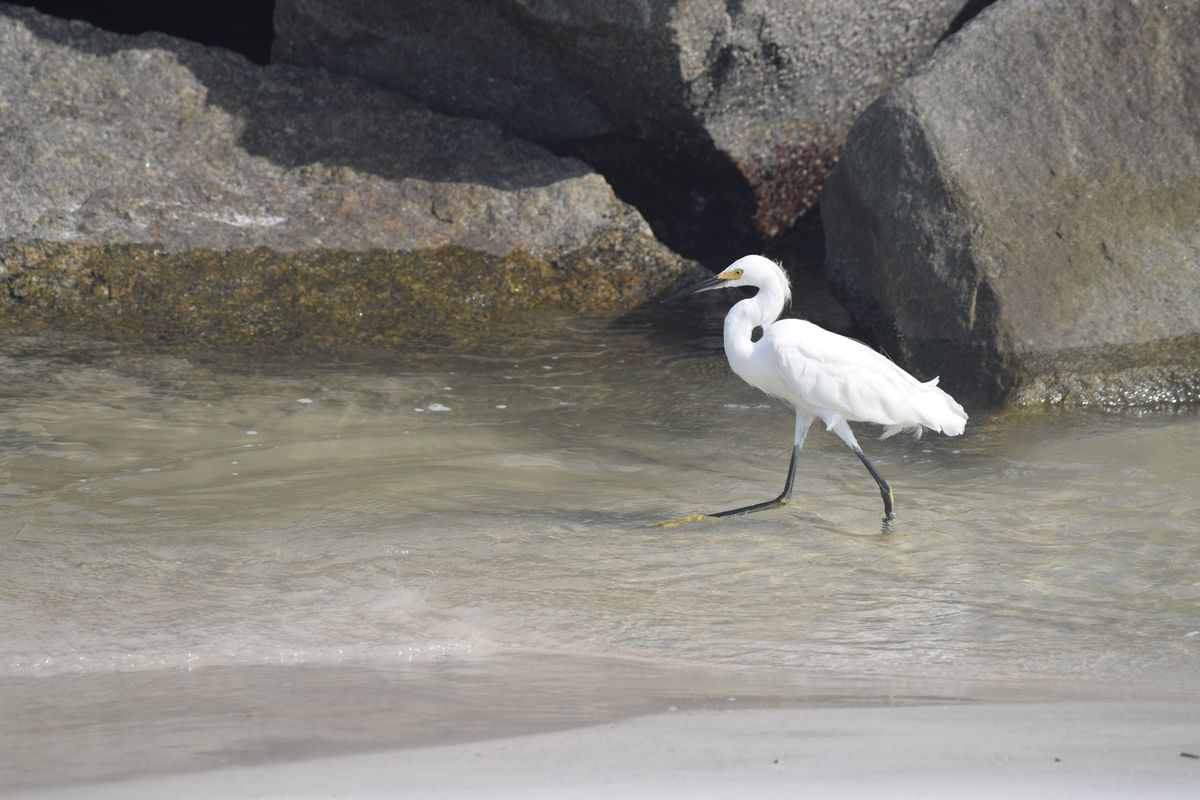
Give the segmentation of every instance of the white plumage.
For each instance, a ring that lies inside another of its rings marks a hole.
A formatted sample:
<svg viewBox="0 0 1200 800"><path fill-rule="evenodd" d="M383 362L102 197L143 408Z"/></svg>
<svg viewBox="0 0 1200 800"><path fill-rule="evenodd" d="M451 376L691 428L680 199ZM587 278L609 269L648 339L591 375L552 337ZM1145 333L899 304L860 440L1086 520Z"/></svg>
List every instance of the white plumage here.
<svg viewBox="0 0 1200 800"><path fill-rule="evenodd" d="M925 427L953 437L962 433L968 417L961 405L937 386L938 378L922 383L884 356L857 341L827 331L810 322L796 319L777 320L790 296L790 285L786 274L780 266L762 256L750 255L733 262L725 271L668 299L711 289L741 286L757 286L758 294L735 304L724 319L724 347L731 368L743 380L768 394L790 403L796 410L795 442L786 490L776 500L709 516L748 513L788 502L797 455L812 422L819 419L851 448L879 483L888 519L893 514L891 489L858 446L848 422L870 422L884 426L883 439L909 429L919 436ZM756 326L764 330L757 343L751 339Z"/></svg>

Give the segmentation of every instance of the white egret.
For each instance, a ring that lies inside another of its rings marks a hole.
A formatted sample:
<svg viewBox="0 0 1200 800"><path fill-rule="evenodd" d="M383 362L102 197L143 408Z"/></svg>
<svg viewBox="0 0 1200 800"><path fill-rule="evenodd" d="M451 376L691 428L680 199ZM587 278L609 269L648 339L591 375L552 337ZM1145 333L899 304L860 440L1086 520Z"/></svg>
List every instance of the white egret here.
<svg viewBox="0 0 1200 800"><path fill-rule="evenodd" d="M922 383L881 354L856 341L825 330L806 320L778 318L791 295L789 279L781 267L765 257L749 254L712 277L668 297L662 302L713 289L744 286L758 287L758 294L735 304L724 320L724 347L731 369L749 384L790 404L796 410L794 444L783 492L772 500L709 514L696 514L658 524L671 525L706 518L745 514L783 506L790 500L800 451L811 423L818 419L850 447L877 483L883 499L885 524L894 517L894 498L890 486L858 445L849 422L870 422L884 426L883 439L905 430L919 436L925 427L953 437L962 433L968 416L961 405L937 386L938 378ZM752 337L755 327L762 327L762 336L755 342Z"/></svg>

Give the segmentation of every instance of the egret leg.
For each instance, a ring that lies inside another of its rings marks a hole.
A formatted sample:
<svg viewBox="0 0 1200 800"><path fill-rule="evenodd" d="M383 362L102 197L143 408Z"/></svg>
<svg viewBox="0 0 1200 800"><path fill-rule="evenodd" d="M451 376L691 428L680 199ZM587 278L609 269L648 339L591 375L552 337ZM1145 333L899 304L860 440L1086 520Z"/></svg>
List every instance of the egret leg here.
<svg viewBox="0 0 1200 800"><path fill-rule="evenodd" d="M828 429L832 431L848 445L866 468L876 482L880 490L884 507L884 522L891 521L894 517L894 496L890 486L875 466L867 457L858 444L847 422L842 417L834 417L832 421L827 420Z"/></svg>
<svg viewBox="0 0 1200 800"><path fill-rule="evenodd" d="M707 516L720 517L735 516L782 507L788 503L793 489L798 457L813 419L812 417L797 411L795 424L794 443L785 484L783 489L779 496L771 500L746 506L710 514Z"/></svg>
<svg viewBox="0 0 1200 800"><path fill-rule="evenodd" d="M787 504L792 492L799 453L802 447L813 418L797 410L795 426L794 443L784 488L780 495L771 500L733 509L708 514L696 513L682 517L654 523L653 527L673 527L691 522L723 517L741 515L781 507Z"/></svg>
<svg viewBox="0 0 1200 800"><path fill-rule="evenodd" d="M796 467L801 446L797 443L793 448L787 476L783 490L777 497L771 500L733 509L711 513L706 516L721 518L719 517L735 516L782 507L788 503L793 489Z"/></svg>
<svg viewBox="0 0 1200 800"><path fill-rule="evenodd" d="M655 523L652 527L674 527L692 522L723 517L741 515L781 507L787 504L792 492L798 458L802 443L796 443L793 448L784 488L780 495L771 500L733 509L706 514L702 513L695 513L678 518L666 520Z"/></svg>

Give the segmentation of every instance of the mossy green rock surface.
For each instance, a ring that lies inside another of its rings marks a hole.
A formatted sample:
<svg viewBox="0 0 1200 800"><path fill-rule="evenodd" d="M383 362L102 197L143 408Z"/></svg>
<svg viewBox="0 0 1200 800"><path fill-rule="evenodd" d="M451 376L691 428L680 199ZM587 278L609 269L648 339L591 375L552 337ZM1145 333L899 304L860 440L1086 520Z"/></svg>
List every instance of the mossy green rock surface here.
<svg viewBox="0 0 1200 800"><path fill-rule="evenodd" d="M164 339L230 342L263 340L398 341L425 336L483 338L496 326L534 325L539 309L614 315L644 302L696 267L657 243L642 218L581 162L555 156L486 122L445 117L406 97L316 69L255 65L236 55L159 35L123 36L0 4L0 328L10 331L63 328Z"/></svg>

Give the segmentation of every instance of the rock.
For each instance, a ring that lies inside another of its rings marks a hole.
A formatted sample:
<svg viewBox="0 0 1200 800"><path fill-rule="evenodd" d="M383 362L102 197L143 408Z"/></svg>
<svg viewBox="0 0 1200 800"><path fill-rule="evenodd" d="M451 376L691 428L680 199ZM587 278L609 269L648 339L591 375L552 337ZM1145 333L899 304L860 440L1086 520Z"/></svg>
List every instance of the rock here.
<svg viewBox="0 0 1200 800"><path fill-rule="evenodd" d="M966 7L978 7L978 0L920 0L916 2L854 3L836 0L777 4L762 0L678 0L567 2L560 0L414 0L400 4L383 0L278 0L273 58L281 62L323 66L403 91L443 111L491 120L518 134L589 161L640 209L663 240L679 251L719 267L777 237L813 206L854 118L888 84L925 56Z"/></svg>
<svg viewBox="0 0 1200 800"><path fill-rule="evenodd" d="M824 191L821 208L827 236L828 272L854 315L890 346L893 355L929 378L942 373L942 385L996 399L1024 402L1121 403L1200 400L1200 0L1133 3L1123 0L1007 0L988 9L938 49L932 59L869 107L851 132L845 152Z"/></svg>
<svg viewBox="0 0 1200 800"><path fill-rule="evenodd" d="M148 329L166 338L238 340L264 337L407 341L433 333L454 337L488 336L489 327L543 309L615 314L642 303L693 267L656 242L644 220L584 164L525 142L485 121L452 119L394 93L317 69L281 66L259 67L234 54L159 35L121 36L11 6L0 6L0 322L6 329L70 323L94 331Z"/></svg>

